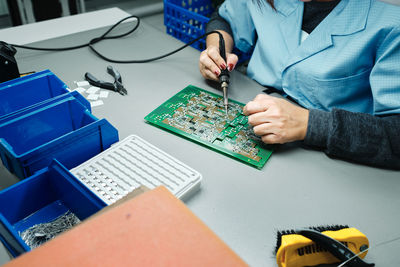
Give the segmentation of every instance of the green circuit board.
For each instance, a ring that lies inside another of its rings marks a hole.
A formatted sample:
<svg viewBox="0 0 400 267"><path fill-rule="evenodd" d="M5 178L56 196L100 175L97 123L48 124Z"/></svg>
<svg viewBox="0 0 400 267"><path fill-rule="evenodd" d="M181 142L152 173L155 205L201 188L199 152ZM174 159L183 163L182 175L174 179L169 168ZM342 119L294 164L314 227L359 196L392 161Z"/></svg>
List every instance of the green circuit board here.
<svg viewBox="0 0 400 267"><path fill-rule="evenodd" d="M251 128L248 124L247 118L243 113L243 104L233 100L229 100L229 108L226 116L222 96L207 91L193 86L189 85L146 116L145 120L151 124L201 144L207 147L236 159L259 169L263 167L272 153L272 149L266 145L262 143L259 137L254 134Z"/></svg>

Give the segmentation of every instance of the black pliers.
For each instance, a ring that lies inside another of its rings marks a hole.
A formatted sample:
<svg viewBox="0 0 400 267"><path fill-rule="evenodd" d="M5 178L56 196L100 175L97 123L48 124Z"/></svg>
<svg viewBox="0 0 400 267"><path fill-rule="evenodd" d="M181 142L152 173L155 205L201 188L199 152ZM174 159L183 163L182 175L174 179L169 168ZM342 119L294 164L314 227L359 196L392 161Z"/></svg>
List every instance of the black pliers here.
<svg viewBox="0 0 400 267"><path fill-rule="evenodd" d="M88 72L85 73L85 78L92 86L96 86L105 89L111 90L119 93L122 95L127 95L127 91L124 87L122 83L122 79L120 73L115 69L111 66L109 66L111 65L107 66L107 71L114 79L114 83L108 82L103 81L98 79Z"/></svg>

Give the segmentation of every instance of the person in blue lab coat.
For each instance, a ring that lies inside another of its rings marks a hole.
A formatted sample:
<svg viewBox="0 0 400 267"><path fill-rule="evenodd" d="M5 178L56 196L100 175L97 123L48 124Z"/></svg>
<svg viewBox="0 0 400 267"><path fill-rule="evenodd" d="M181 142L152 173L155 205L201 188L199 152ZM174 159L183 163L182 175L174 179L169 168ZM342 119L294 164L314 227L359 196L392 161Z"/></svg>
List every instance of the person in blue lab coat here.
<svg viewBox="0 0 400 267"><path fill-rule="evenodd" d="M218 30L223 34L226 43L227 63L219 56L218 35L212 34L207 37L207 49L201 53L199 64L201 74L208 79L217 80L222 69L233 70L238 60L237 56L231 53L233 45L244 52L254 49L247 68L247 75L269 89L273 88L299 105L295 105L284 99L262 94L257 96L245 106L244 113L249 116L249 122L253 127L255 133L260 136L265 143L271 144L301 141L306 145L325 151L326 155L375 166L396 169L400 169L400 7L374 0L322 0L318 1L296 0L226 0L213 15L207 27L207 31Z"/></svg>

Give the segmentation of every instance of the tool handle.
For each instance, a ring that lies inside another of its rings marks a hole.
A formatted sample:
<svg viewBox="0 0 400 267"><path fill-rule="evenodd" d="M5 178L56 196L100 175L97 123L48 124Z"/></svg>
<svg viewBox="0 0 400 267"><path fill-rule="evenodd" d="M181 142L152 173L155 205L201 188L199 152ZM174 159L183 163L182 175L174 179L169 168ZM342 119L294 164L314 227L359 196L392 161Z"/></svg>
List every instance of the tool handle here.
<svg viewBox="0 0 400 267"><path fill-rule="evenodd" d="M114 79L120 83L122 83L122 78L119 72L114 68L110 65L108 66L107 67L107 72L114 77Z"/></svg>
<svg viewBox="0 0 400 267"><path fill-rule="evenodd" d="M225 42L222 34L219 34L219 48L221 57L223 58L225 62L227 61L226 57ZM229 84L229 80L230 76L229 75L229 71L226 69L222 70L221 69L221 73L219 77L220 84L222 84L224 82L227 84Z"/></svg>
<svg viewBox="0 0 400 267"><path fill-rule="evenodd" d="M220 34L219 37L219 48L221 57L223 58L226 63L226 57L225 42L222 34Z"/></svg>
<svg viewBox="0 0 400 267"><path fill-rule="evenodd" d="M96 86L102 88L111 90L116 91L115 85L112 83L103 81L98 79L88 72L85 73L85 78L91 85Z"/></svg>
<svg viewBox="0 0 400 267"><path fill-rule="evenodd" d="M338 241L317 231L309 229L302 229L296 231L297 234L302 235L308 238L325 248L332 254L342 262L348 260L356 255L348 248L344 245ZM372 267L376 265L372 263L371 264L364 262L360 257L356 257L352 260L345 264L352 267Z"/></svg>

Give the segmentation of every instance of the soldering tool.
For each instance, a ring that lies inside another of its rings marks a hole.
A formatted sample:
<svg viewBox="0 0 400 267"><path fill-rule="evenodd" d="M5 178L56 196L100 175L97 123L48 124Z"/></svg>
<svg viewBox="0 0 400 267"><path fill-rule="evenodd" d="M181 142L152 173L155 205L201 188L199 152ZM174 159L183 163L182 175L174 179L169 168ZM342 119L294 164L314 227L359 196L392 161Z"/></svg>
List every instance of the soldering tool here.
<svg viewBox="0 0 400 267"><path fill-rule="evenodd" d="M229 78L230 78L228 69L226 68L222 70L220 75L219 78L220 85L223 92L223 99L225 108L226 116L228 116L228 98L227 93L228 95ZM225 44L222 34L220 34L219 37L219 48L221 57L223 58L225 62L227 61L226 57Z"/></svg>

